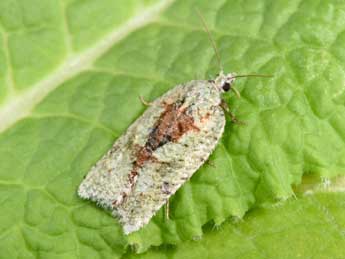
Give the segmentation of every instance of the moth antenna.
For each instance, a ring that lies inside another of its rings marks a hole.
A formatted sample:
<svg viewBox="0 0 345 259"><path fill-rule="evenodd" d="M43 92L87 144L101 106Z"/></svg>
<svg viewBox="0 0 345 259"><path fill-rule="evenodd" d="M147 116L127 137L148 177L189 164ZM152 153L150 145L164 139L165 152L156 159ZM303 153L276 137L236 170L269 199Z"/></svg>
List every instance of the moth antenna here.
<svg viewBox="0 0 345 259"><path fill-rule="evenodd" d="M246 74L244 75L235 75L230 78L248 77L273 77L273 75L269 75L257 74Z"/></svg>
<svg viewBox="0 0 345 259"><path fill-rule="evenodd" d="M221 61L220 55L215 42L207 26L207 24L204 17L202 15L198 8L195 8L196 11L201 21L206 32L208 36L208 38L213 48L216 55L217 60L220 70L223 71L223 69Z"/></svg>

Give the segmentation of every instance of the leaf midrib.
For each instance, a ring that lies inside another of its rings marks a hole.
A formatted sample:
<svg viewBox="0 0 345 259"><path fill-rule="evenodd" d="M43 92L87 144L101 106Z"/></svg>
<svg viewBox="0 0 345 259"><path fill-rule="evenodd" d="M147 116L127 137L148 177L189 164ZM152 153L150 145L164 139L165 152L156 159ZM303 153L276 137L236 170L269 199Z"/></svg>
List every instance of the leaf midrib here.
<svg viewBox="0 0 345 259"><path fill-rule="evenodd" d="M64 82L72 78L83 71L91 68L93 63L106 52L115 44L133 32L151 23L175 1L173 0L162 0L156 4L144 9L139 13L121 26L108 33L108 34L91 47L80 53L72 55L64 62L51 74L31 87L30 89L20 94L9 98L3 105L0 110L0 133L5 131L17 122L30 114L34 107L53 91L57 88Z"/></svg>

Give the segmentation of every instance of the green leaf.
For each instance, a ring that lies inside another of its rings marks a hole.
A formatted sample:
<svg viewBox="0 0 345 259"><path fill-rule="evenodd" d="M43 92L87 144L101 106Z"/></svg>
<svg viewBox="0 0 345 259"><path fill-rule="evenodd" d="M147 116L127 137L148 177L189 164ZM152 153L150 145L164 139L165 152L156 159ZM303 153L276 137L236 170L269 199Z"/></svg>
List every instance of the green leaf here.
<svg viewBox="0 0 345 259"><path fill-rule="evenodd" d="M120 0L21 1L1 0L0 5L0 103L0 198L2 212L0 216L0 257L9 258L21 257L68 258L120 257L131 244L138 253L163 244L179 244L188 240L202 238L204 225L212 220L218 226L231 216L241 218L253 207L285 200L294 195L293 186L301 184L303 173L321 179L345 175L345 81L344 77L345 55L344 18L345 4L341 1L254 0L244 1ZM236 87L241 90L242 99L228 95L224 97L238 118L246 123L245 127L228 123L222 140L210 159L212 163L204 165L171 199L170 220L166 221L161 210L143 230L125 237L117 221L93 203L80 200L76 194L77 187L90 168L126 129L145 109L138 99L141 94L148 100L152 100L177 84L198 78L207 79L219 72L214 53L194 8L200 9L217 43L226 72L272 74L272 78L249 78L236 81ZM341 196L335 196L334 204L342 205ZM274 214L280 219L280 211ZM237 247L239 255L242 247Z"/></svg>
<svg viewBox="0 0 345 259"><path fill-rule="evenodd" d="M202 240L185 242L177 247L168 246L152 249L140 256L128 253L124 258L157 259L163 259L188 258L192 259L207 258L228 258L257 259L278 258L282 259L303 258L325 259L330 258L344 258L343 248L345 244L345 202L338 203L345 198L344 193L321 193L296 200L290 200L285 203L252 210L239 222L228 221L219 228L214 228L213 224L209 224L204 227L205 234Z"/></svg>

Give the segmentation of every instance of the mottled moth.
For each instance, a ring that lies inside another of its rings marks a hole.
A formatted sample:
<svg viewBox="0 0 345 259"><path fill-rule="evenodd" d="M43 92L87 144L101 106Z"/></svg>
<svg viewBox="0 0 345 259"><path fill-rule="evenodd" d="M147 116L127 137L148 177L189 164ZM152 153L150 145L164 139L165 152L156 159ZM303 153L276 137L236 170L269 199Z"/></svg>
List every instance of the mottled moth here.
<svg viewBox="0 0 345 259"><path fill-rule="evenodd" d="M126 234L136 231L149 222L153 216L168 200L198 169L208 158L216 146L223 133L226 121L225 114L227 108L221 97L222 93L232 90L236 92L232 85L236 77L241 77L230 74L224 74L222 70L214 80L195 80L178 85L151 103L145 112L129 127L125 133L116 140L112 147L91 169L79 187L78 193L80 197L94 201L99 205L112 211L113 215L118 218ZM210 36L211 43L215 49L215 44ZM202 20L208 33L209 33L203 19ZM218 59L220 54L216 51Z"/></svg>

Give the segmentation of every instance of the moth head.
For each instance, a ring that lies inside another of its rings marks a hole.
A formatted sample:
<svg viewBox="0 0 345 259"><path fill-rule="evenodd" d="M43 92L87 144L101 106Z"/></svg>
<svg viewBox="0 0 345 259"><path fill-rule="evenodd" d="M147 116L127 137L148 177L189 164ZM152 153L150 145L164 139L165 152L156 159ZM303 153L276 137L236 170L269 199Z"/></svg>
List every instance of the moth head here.
<svg viewBox="0 0 345 259"><path fill-rule="evenodd" d="M225 75L222 70L217 76L215 80L214 81L217 88L220 92L227 92L231 90L234 90L233 86L232 86L234 82L236 77L235 75L230 73Z"/></svg>
<svg viewBox="0 0 345 259"><path fill-rule="evenodd" d="M230 74L224 74L223 71L221 71L213 82L214 82L217 88L220 92L229 92L230 90L234 92L238 98L239 96L240 98L240 94L238 91L234 86L233 88L233 84L236 78L241 77L272 77L272 75L251 74L241 75L237 75L229 73Z"/></svg>

